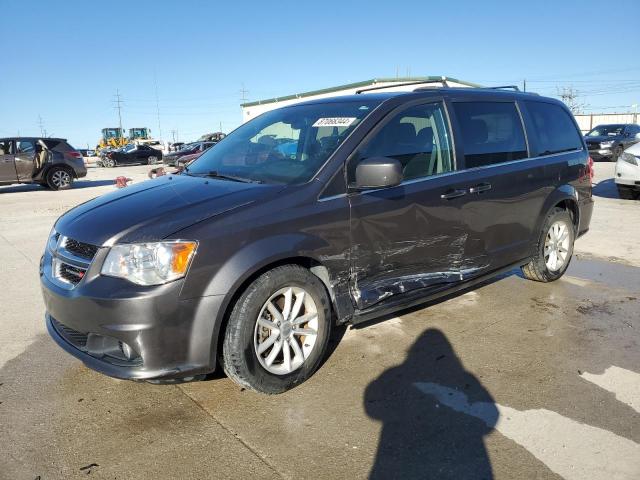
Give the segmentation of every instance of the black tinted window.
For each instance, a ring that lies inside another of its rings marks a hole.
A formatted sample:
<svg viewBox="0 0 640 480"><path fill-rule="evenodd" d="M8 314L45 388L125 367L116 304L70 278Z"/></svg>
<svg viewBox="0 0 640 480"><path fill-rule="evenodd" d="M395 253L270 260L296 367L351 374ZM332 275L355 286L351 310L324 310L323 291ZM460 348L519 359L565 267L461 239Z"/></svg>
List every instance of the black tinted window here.
<svg viewBox="0 0 640 480"><path fill-rule="evenodd" d="M466 169L514 160L522 159L527 157L527 148L520 118L514 103L484 102L464 102L453 104L461 131Z"/></svg>
<svg viewBox="0 0 640 480"><path fill-rule="evenodd" d="M536 155L547 155L561 152L574 150L582 148L582 138L574 123L565 109L558 105L548 103L531 101L525 102L533 124L533 130L532 134L536 140L535 145Z"/></svg>

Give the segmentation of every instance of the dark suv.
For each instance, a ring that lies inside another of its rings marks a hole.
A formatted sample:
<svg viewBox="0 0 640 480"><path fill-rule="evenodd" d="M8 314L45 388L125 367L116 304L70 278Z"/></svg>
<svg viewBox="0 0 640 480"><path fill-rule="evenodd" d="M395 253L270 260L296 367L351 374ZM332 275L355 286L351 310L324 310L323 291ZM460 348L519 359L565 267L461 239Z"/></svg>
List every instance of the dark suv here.
<svg viewBox="0 0 640 480"><path fill-rule="evenodd" d="M58 344L93 369L118 378L160 380L193 378L213 371L219 361L228 375L242 386L266 393L283 392L308 378L321 365L332 325L361 322L454 292L520 266L526 278L547 283L561 277L570 263L574 239L587 231L592 213L591 162L580 131L568 109L559 101L530 94L487 89L429 89L403 93L372 93L318 100L270 111L245 124L201 156L180 175L168 175L96 198L71 210L58 220L50 235L40 268L48 330ZM284 142L297 148L280 149Z"/></svg>
<svg viewBox="0 0 640 480"><path fill-rule="evenodd" d="M58 138L20 137L0 138L0 185L19 183L36 183L54 190L61 190L70 188L75 179L86 176L87 172L82 155L63 139Z"/></svg>
<svg viewBox="0 0 640 480"><path fill-rule="evenodd" d="M626 148L636 143L640 142L640 125L634 124L608 124L598 126L589 131L585 136L585 140L590 154L593 159L597 161L601 160L608 161L616 161Z"/></svg>

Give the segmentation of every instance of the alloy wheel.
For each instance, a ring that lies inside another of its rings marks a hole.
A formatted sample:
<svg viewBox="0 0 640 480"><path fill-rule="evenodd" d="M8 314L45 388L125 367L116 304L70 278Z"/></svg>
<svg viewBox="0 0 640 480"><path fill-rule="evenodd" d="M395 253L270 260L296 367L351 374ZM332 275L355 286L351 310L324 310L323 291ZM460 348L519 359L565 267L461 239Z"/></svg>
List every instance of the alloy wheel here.
<svg viewBox="0 0 640 480"><path fill-rule="evenodd" d="M58 190L67 186L71 183L71 175L65 170L56 170L51 177L51 182Z"/></svg>
<svg viewBox="0 0 640 480"><path fill-rule="evenodd" d="M550 271L555 272L561 270L568 260L570 252L570 226L563 221L556 221L551 226L545 239L544 250L544 258L546 266Z"/></svg>
<svg viewBox="0 0 640 480"><path fill-rule="evenodd" d="M313 350L318 334L318 311L315 301L304 288L290 286L280 289L267 300L261 309L255 324L254 335L254 349L259 362L268 372L278 375L286 375L296 370L302 366Z"/></svg>

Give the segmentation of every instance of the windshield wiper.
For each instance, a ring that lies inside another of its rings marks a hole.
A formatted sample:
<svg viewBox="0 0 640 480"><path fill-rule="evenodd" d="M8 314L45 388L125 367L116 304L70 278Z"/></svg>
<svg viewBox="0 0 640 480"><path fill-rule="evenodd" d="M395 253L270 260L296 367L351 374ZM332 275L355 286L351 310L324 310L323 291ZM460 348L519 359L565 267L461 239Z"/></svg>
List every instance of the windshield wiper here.
<svg viewBox="0 0 640 480"><path fill-rule="evenodd" d="M246 178L234 175L222 174L216 171L209 171L209 172L203 175L203 176L233 181L245 183L263 183L262 181L254 179Z"/></svg>

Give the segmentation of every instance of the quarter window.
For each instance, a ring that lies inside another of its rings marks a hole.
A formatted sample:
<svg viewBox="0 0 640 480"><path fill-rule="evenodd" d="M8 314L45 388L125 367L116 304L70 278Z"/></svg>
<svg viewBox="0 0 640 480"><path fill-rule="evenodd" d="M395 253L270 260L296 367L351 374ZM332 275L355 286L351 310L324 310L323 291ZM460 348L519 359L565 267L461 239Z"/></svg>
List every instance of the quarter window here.
<svg viewBox="0 0 640 480"><path fill-rule="evenodd" d="M575 150L583 148L582 139L580 133L566 110L558 105L543 102L527 101L525 103L533 124L533 134L536 140L535 145L535 155L546 155Z"/></svg>
<svg viewBox="0 0 640 480"><path fill-rule="evenodd" d="M461 132L466 168L472 168L527 158L527 149L521 119L514 103L506 102L461 102L453 104Z"/></svg>
<svg viewBox="0 0 640 480"><path fill-rule="evenodd" d="M404 180L419 178L448 172L453 170L453 156L450 144L450 136L442 106L439 102L411 107L394 116L358 153L356 158L350 163L349 176L350 182L355 180L355 168L358 162L367 158L376 157L389 157L397 160L403 165L403 176Z"/></svg>

